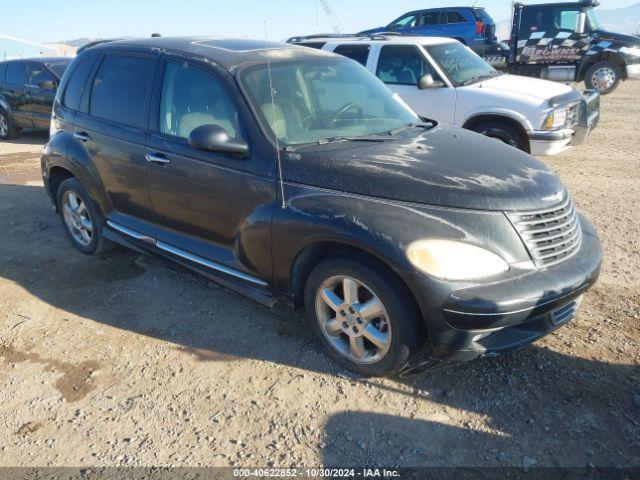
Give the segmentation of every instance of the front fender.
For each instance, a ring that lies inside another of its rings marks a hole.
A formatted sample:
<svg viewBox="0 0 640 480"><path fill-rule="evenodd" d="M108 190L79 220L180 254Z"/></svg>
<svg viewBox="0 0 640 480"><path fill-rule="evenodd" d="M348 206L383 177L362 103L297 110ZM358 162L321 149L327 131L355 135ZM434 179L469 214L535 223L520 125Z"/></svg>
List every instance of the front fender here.
<svg viewBox="0 0 640 480"><path fill-rule="evenodd" d="M426 238L443 238L468 242L492 250L511 264L529 260L529 256L521 241L502 212L496 212L452 209L410 204L299 185L288 184L286 190L287 209L279 209L274 213L273 226L273 244L274 286L281 291L290 291L290 278L291 268L299 253L314 243L331 242L355 247L379 259L401 276L415 269L406 256L406 249L414 241Z"/></svg>

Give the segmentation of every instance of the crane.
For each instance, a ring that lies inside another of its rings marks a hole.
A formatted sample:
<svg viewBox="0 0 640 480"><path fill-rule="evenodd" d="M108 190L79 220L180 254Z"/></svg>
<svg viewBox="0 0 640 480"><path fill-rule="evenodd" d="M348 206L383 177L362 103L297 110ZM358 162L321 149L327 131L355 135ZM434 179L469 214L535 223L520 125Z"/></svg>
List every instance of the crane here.
<svg viewBox="0 0 640 480"><path fill-rule="evenodd" d="M331 7L327 0L320 0L320 4L321 4L325 15L327 19L331 25L333 32L337 34L341 34L343 29L340 21Z"/></svg>

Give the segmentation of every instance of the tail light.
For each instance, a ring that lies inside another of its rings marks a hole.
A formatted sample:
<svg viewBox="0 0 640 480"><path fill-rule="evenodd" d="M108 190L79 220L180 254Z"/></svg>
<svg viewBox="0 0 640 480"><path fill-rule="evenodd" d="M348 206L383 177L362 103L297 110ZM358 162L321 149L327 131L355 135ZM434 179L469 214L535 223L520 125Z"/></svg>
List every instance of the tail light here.
<svg viewBox="0 0 640 480"><path fill-rule="evenodd" d="M475 33L479 35L481 35L485 33L485 23L481 21L477 21L476 24L476 29Z"/></svg>

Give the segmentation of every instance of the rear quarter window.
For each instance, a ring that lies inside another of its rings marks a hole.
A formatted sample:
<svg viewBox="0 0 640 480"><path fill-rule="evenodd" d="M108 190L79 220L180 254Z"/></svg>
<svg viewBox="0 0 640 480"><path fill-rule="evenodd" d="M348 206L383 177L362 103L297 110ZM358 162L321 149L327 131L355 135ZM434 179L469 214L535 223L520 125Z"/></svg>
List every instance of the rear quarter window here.
<svg viewBox="0 0 640 480"><path fill-rule="evenodd" d="M295 44L301 46L320 50L321 49L326 45L326 42L311 42L307 43L301 43Z"/></svg>
<svg viewBox="0 0 640 480"><path fill-rule="evenodd" d="M474 17L476 21L481 21L487 23L493 23L493 19L492 18L487 12L484 8L473 8L472 11Z"/></svg>
<svg viewBox="0 0 640 480"><path fill-rule="evenodd" d="M122 55L106 55L92 83L89 115L135 127L143 127L146 112L146 100L156 61L152 58Z"/></svg>
<svg viewBox="0 0 640 480"><path fill-rule="evenodd" d="M339 45L333 52L356 61L362 65L366 66L369 55L371 49L371 45Z"/></svg>
<svg viewBox="0 0 640 480"><path fill-rule="evenodd" d="M95 63L95 57L90 57L82 60L74 67L66 86L63 98L63 105L67 108L74 110L79 110L82 97L88 77Z"/></svg>

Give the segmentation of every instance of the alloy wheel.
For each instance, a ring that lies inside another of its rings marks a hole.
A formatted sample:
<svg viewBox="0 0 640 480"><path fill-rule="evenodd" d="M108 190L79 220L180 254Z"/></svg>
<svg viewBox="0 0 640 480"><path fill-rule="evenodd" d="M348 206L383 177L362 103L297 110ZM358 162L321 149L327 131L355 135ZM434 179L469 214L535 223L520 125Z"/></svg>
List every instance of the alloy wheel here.
<svg viewBox="0 0 640 480"><path fill-rule="evenodd" d="M591 81L592 85L599 91L605 91L613 87L615 84L617 77L616 73L613 68L604 66L599 68L592 74Z"/></svg>
<svg viewBox="0 0 640 480"><path fill-rule="evenodd" d="M63 196L62 201L63 216L66 225L73 238L82 246L88 246L92 243L94 226L89 212L85 204L79 196L72 191L66 191Z"/></svg>
<svg viewBox="0 0 640 480"><path fill-rule="evenodd" d="M345 357L354 362L362 364L371 364L379 362L386 355L390 348L392 331L389 316L385 307L381 300L370 287L356 279L348 276L339 275L327 279L321 286L316 295L316 316L322 332L333 348Z"/></svg>

